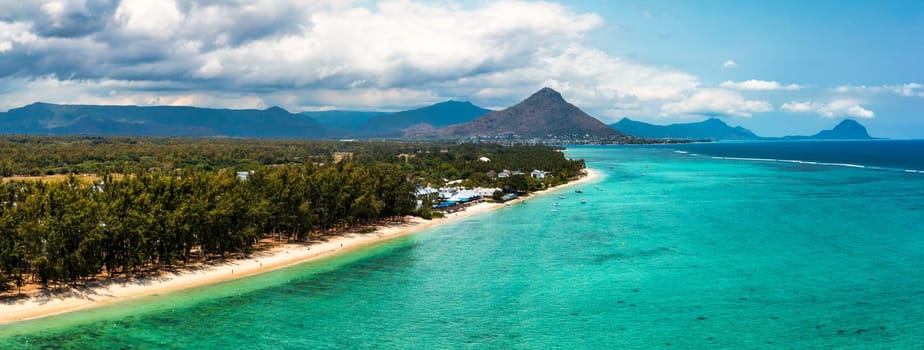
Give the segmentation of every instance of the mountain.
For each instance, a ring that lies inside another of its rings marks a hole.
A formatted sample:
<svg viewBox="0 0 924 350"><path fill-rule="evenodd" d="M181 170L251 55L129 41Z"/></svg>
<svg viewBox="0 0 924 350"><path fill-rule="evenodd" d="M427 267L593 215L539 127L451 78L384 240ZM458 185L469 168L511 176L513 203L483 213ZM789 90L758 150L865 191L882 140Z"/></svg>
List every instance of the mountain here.
<svg viewBox="0 0 924 350"><path fill-rule="evenodd" d="M290 113L278 107L261 110L241 110L164 106L145 107L133 106L58 105L44 103L36 103L0 114L0 134L54 134L164 136L207 137L300 138L319 138L332 137L324 126L308 117Z"/></svg>
<svg viewBox="0 0 924 350"><path fill-rule="evenodd" d="M803 139L826 140L851 139L855 140L860 139L874 139L868 133L865 127L855 120L850 119L846 119L842 121L832 129L828 130L824 130L812 136L787 136L783 139Z"/></svg>
<svg viewBox="0 0 924 350"><path fill-rule="evenodd" d="M624 118L618 122L610 125L613 128L628 135L645 138L656 138L679 139L701 140L705 139L714 140L755 140L760 138L751 131L745 128L739 126L735 127L731 127L721 120L716 118L710 118L701 122L689 123L681 123L666 125L655 125L643 122L632 120L628 118Z"/></svg>
<svg viewBox="0 0 924 350"><path fill-rule="evenodd" d="M365 126L371 118L389 114L389 112L332 110L330 111L302 112L301 115L306 116L315 120L327 127L333 129L337 129L346 131L351 130L357 130Z"/></svg>
<svg viewBox="0 0 924 350"><path fill-rule="evenodd" d="M540 90L521 102L504 110L491 112L469 122L449 126L438 131L441 136L484 136L507 135L511 134L526 137L535 137L575 135L588 135L598 137L618 137L622 134L583 112L578 108L564 100L560 93L547 87Z"/></svg>
<svg viewBox="0 0 924 350"><path fill-rule="evenodd" d="M850 119L845 119L832 129L828 130L824 130L810 137L812 139L873 139L868 133L866 128L857 121Z"/></svg>
<svg viewBox="0 0 924 350"><path fill-rule="evenodd" d="M368 136L401 136L405 129L411 128L415 130L421 128L437 128L471 121L491 111L474 105L470 102L446 101L422 108L381 115L370 118L361 133Z"/></svg>

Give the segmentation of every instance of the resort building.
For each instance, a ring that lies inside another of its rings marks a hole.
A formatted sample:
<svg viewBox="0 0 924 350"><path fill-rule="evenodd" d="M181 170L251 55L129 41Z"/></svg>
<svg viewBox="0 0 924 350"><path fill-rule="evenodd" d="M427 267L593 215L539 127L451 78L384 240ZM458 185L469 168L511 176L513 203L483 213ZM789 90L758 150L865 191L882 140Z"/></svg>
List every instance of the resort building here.
<svg viewBox="0 0 924 350"><path fill-rule="evenodd" d="M549 175L549 172L544 171L540 170L533 170L530 174L532 177L538 180L542 180L543 179Z"/></svg>

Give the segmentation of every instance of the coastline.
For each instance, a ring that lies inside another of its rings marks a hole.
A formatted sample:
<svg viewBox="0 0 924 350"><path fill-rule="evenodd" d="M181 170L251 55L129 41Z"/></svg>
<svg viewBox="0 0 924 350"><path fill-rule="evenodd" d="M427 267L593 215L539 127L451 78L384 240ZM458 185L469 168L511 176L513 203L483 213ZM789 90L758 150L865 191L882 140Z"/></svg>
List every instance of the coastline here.
<svg viewBox="0 0 924 350"><path fill-rule="evenodd" d="M194 267L161 272L155 276L141 278L105 280L76 288L70 288L64 292L56 292L0 302L0 326L6 324L102 306L115 302L146 296L166 293L238 279L328 257L336 256L384 241L412 234L437 226L461 220L471 216L502 208L505 204L495 203L481 203L439 219L427 220L417 217L409 217L403 222L379 227L373 233L346 233L330 237L326 241L307 244L303 243L280 244L267 251L259 251L244 259L232 259L216 263L198 265ZM518 203L528 198L539 196L593 181L601 177L600 172L586 167L584 176L559 186L532 193L529 197L518 198L507 203Z"/></svg>

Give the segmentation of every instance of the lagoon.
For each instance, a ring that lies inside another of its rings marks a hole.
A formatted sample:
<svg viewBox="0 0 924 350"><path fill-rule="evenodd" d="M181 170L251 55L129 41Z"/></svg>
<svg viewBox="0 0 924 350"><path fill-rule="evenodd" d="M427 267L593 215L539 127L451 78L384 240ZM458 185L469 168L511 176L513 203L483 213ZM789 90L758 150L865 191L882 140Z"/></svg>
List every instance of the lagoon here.
<svg viewBox="0 0 924 350"><path fill-rule="evenodd" d="M336 257L244 279L0 327L0 348L402 348L845 348L917 349L924 346L924 175L919 173L816 164L712 158L707 150L692 151L681 146L650 147L622 146L570 147L566 154L603 173L603 177L577 194L570 189Z"/></svg>

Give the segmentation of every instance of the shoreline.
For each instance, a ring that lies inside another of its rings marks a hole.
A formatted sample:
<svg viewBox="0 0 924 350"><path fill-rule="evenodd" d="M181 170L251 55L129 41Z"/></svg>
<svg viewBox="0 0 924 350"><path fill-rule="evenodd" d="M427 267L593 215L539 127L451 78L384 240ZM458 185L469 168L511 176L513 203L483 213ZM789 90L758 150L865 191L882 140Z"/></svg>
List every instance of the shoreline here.
<svg viewBox="0 0 924 350"><path fill-rule="evenodd" d="M200 264L190 267L162 270L155 276L127 279L119 278L100 281L59 292L37 293L21 299L13 299L0 302L0 326L7 324L107 305L116 302L140 297L167 293L229 281L276 270L307 262L340 255L381 242L413 234L440 225L451 223L472 216L502 208L507 204L519 203L527 199L593 181L601 177L601 172L585 167L585 175L568 183L533 193L527 197L521 197L505 203L480 203L439 219L427 220L417 217L408 217L402 222L380 226L372 233L345 233L330 237L320 242L279 244L267 250L257 251L247 258Z"/></svg>

